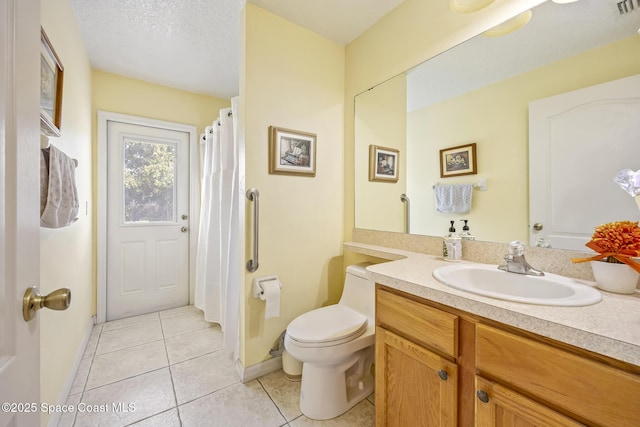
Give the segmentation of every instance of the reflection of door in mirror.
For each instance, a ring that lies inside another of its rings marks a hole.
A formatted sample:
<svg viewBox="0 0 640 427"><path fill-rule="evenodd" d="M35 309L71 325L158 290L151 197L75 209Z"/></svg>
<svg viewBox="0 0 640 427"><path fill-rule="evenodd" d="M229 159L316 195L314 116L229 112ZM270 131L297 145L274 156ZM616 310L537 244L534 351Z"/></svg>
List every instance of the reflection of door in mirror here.
<svg viewBox="0 0 640 427"><path fill-rule="evenodd" d="M584 244L589 240L595 227L603 223L625 220L637 221L640 217L635 201L614 182L613 178L622 169L640 170L640 74L536 101L529 105L530 147L530 223L539 223L544 227L539 231L531 229L530 243L534 244L543 235L554 248L585 250Z"/></svg>

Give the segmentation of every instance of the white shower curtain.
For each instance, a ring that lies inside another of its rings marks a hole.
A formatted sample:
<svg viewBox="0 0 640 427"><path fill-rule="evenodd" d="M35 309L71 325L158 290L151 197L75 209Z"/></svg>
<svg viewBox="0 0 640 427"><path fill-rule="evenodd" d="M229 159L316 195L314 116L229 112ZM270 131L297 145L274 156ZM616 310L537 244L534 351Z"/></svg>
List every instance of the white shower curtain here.
<svg viewBox="0 0 640 427"><path fill-rule="evenodd" d="M200 219L196 259L195 306L202 310L206 321L220 324L223 332L224 350L237 356L238 346L239 255L238 250L239 229L238 218L239 197L238 193L238 164L237 123L238 97L232 99L232 107L220 110L220 116L205 132L205 139L201 138L201 182Z"/></svg>

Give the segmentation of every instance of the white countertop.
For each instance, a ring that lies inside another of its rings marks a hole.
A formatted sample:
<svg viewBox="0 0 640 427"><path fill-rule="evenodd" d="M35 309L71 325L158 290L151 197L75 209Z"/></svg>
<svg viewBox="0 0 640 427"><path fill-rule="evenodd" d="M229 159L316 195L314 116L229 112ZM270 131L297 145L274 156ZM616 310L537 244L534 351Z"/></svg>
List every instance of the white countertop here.
<svg viewBox="0 0 640 427"><path fill-rule="evenodd" d="M450 264L435 256L359 243L344 243L345 249L364 254L392 260L367 267L373 281L384 285L417 296L515 327L619 360L640 366L640 292L630 295L620 295L602 291L602 301L593 305L581 307L560 307L536 305L511 302L481 296L455 289L442 284L432 277L433 269ZM579 281L592 286L593 282Z"/></svg>

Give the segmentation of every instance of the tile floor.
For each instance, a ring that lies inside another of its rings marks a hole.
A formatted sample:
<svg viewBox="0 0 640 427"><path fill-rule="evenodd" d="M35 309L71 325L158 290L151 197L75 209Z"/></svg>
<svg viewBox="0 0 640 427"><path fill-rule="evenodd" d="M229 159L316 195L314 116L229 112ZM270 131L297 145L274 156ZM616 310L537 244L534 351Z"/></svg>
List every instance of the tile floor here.
<svg viewBox="0 0 640 427"><path fill-rule="evenodd" d="M222 351L222 333L218 325L204 321L201 311L192 306L179 308L105 323L94 327L67 403L77 408L84 407L84 412L65 413L59 421L59 427L76 426L177 426L225 426L259 427L280 426L375 426L375 415L373 395L361 402L348 412L334 419L321 422L311 420L301 414L299 407L300 383L286 380L281 370L244 384L240 382L231 358Z"/></svg>

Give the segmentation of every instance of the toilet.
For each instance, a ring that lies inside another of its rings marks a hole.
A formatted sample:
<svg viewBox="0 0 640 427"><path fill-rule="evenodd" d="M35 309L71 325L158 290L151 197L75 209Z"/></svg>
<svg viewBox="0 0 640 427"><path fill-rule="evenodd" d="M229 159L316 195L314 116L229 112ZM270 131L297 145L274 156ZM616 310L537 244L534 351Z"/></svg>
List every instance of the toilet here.
<svg viewBox="0 0 640 427"><path fill-rule="evenodd" d="M316 309L298 316L287 327L284 342L286 351L294 358L303 362L300 401L301 412L310 419L323 420L334 418L344 413L373 392L374 380L370 371L374 356L375 324L375 283L367 278L365 268L370 262L347 266L345 283L340 301L336 304Z"/></svg>

